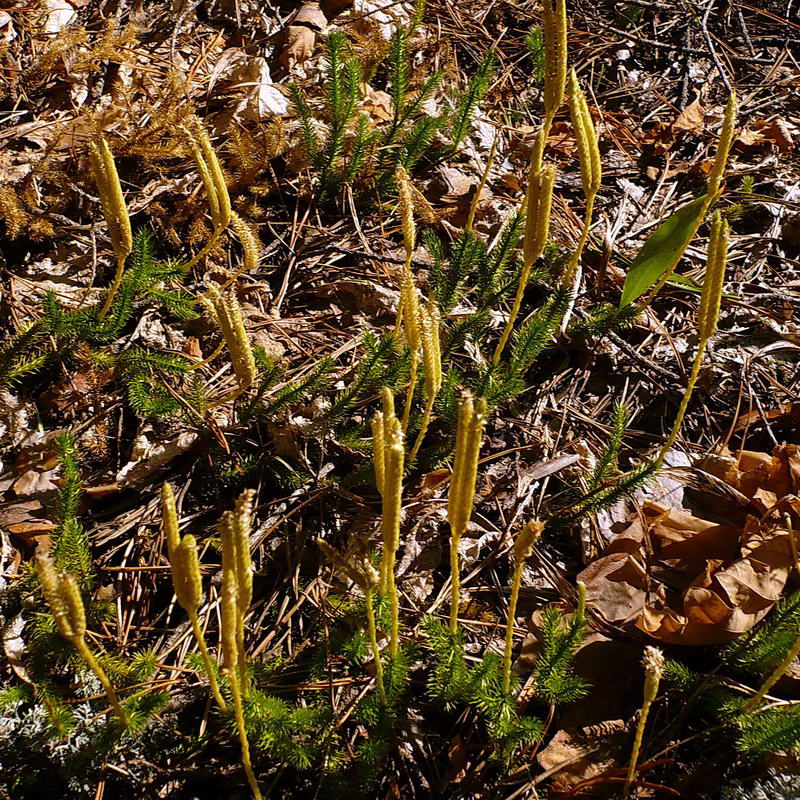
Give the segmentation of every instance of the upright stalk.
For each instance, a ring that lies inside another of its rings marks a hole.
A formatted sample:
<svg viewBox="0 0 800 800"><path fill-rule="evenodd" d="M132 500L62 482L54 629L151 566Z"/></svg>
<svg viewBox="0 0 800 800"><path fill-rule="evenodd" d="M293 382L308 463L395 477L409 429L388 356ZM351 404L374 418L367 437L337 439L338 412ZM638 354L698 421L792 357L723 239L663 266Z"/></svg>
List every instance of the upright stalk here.
<svg viewBox="0 0 800 800"><path fill-rule="evenodd" d="M466 532L471 515L475 492L479 454L487 407L485 399L481 398L475 403L470 392L465 392L460 400L453 471L451 475L447 511L451 534L450 555L451 577L451 599L449 625L451 633L456 633L460 603L460 578L459 547L462 536Z"/></svg>
<svg viewBox="0 0 800 800"><path fill-rule="evenodd" d="M376 685L380 701L384 706L386 703L386 697L383 668L380 650L377 639L377 632L374 607L373 590L369 585L365 590L365 603L367 618L368 636L376 671Z"/></svg>
<svg viewBox="0 0 800 800"><path fill-rule="evenodd" d="M77 637L71 641L78 652L89 667L99 680L105 692L114 711L126 729L129 725L129 719L120 702L113 686L105 671L87 644L84 637Z"/></svg>
<svg viewBox="0 0 800 800"><path fill-rule="evenodd" d="M162 510L162 522L172 574L174 590L179 605L187 612L195 639L197 643L212 693L220 710L225 711L228 707L222 696L213 663L208 650L197 611L203 600L202 582L195 538L191 535L181 536L173 487L168 483L164 483L161 490Z"/></svg>
<svg viewBox="0 0 800 800"><path fill-rule="evenodd" d="M89 668L96 676L102 685L111 705L124 727L128 728L130 721L118 698L115 690L103 668L85 641L86 627L85 611L81 594L75 577L67 573L57 573L55 564L49 554L36 554L36 569L46 601L49 607L59 634L73 645Z"/></svg>
<svg viewBox="0 0 800 800"><path fill-rule="evenodd" d="M523 566L541 535L546 524L537 520L530 520L515 539L512 550L514 563L508 612L506 630L505 646L503 660L503 693L508 694L510 687L513 643L513 636L517 605L520 591Z"/></svg>
<svg viewBox="0 0 800 800"><path fill-rule="evenodd" d="M219 709L224 712L228 707L221 693L214 667L205 639L199 617L196 610L191 610L188 614L193 633L199 649L204 668L208 677L210 688L215 701Z"/></svg>
<svg viewBox="0 0 800 800"><path fill-rule="evenodd" d="M522 571L525 562L520 561L515 563L512 579L510 596L507 619L504 654L503 659L503 691L505 695L509 692L510 686L514 628L517 607L521 583Z"/></svg>
<svg viewBox="0 0 800 800"><path fill-rule="evenodd" d="M99 320L104 318L110 309L122 281L125 262L132 249L133 241L130 219L114 159L108 144L101 136L90 144L90 164L98 191L112 246L117 259L117 265L113 281L98 315Z"/></svg>
<svg viewBox="0 0 800 800"><path fill-rule="evenodd" d="M623 791L623 800L628 797L634 779L649 710L657 694L664 667L664 660L663 653L658 648L647 646L643 660L645 671L645 683L642 707L637 725L633 747Z"/></svg>
<svg viewBox="0 0 800 800"><path fill-rule="evenodd" d="M689 378L670 435L657 456L655 463L656 468L662 466L667 455L676 442L691 397L697 381L704 356L706 345L716 330L718 319L728 254L729 232L728 224L717 211L712 223L707 260L706 274L698 312L698 322L699 342Z"/></svg>

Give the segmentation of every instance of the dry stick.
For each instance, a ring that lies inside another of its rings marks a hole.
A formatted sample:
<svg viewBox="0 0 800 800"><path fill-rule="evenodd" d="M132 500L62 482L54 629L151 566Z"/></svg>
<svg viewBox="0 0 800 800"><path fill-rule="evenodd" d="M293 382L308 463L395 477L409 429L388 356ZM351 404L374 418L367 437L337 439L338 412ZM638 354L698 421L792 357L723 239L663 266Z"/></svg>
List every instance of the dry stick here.
<svg viewBox="0 0 800 800"><path fill-rule="evenodd" d="M707 260L707 266L698 315L699 342L692 368L671 433L660 451L655 463L657 468L662 466L667 455L676 442L691 397L699 375L707 343L715 332L718 320L728 252L729 230L727 221L722 220L721 215L717 212L712 223Z"/></svg>
<svg viewBox="0 0 800 800"><path fill-rule="evenodd" d="M507 620L505 646L503 660L503 693L508 694L510 687L514 624L521 583L522 571L525 561L530 555L534 546L540 537L545 527L545 523L537 520L530 520L516 538L513 545L514 566Z"/></svg>
<svg viewBox="0 0 800 800"><path fill-rule="evenodd" d="M486 415L486 401L482 398L474 403L471 393L465 392L460 400L453 471L451 475L447 512L451 533L450 558L451 576L451 602L449 624L451 633L455 633L457 629L458 612L460 604L460 576L459 547L460 541L467 528L471 515L475 492L479 451Z"/></svg>
<svg viewBox="0 0 800 800"><path fill-rule="evenodd" d="M645 669L645 681L642 707L635 734L634 743L623 790L623 800L628 797L635 774L646 723L650 708L657 694L664 667L664 659L662 651L655 647L647 646L645 650L645 654L643 658L643 665Z"/></svg>

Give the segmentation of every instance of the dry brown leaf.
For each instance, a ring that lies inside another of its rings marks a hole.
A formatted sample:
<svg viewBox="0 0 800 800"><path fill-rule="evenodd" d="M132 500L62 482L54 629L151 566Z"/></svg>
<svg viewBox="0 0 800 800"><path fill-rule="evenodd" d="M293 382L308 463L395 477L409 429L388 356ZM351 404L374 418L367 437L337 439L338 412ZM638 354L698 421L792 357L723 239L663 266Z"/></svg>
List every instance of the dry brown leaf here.
<svg viewBox="0 0 800 800"><path fill-rule="evenodd" d="M362 108L368 112L373 121L387 121L393 118L392 100L390 95L386 91L373 89L371 86L367 85L365 98L362 102Z"/></svg>
<svg viewBox="0 0 800 800"><path fill-rule="evenodd" d="M554 770L551 790L559 792L566 791L582 782L619 768L623 763L629 747L630 736L622 720L609 720L596 735L592 729L570 730L559 730L537 756L537 760L542 768L547 771Z"/></svg>
<svg viewBox="0 0 800 800"><path fill-rule="evenodd" d="M327 26L327 19L318 2L304 2L290 21L285 33L284 41L280 51L279 62L290 72L298 65L303 63L313 55L317 34L322 32Z"/></svg>
<svg viewBox="0 0 800 800"><path fill-rule="evenodd" d="M762 619L782 596L792 562L788 533L773 522L745 515L741 527L704 520L683 511L648 502L642 505L642 519L636 519L613 539L603 556L588 566L579 577L587 586L587 600L610 622L632 624L662 642L689 645L718 644L746 631ZM755 498L766 492L773 498L784 495L761 488L768 484L780 490L791 485L796 468L797 450L788 446L777 449L773 457L749 453L736 465L718 459L715 467Z"/></svg>
<svg viewBox="0 0 800 800"><path fill-rule="evenodd" d="M779 152L784 153L792 152L794 148L794 142L791 127L783 120L775 120L762 128L760 132L765 139L775 144Z"/></svg>
<svg viewBox="0 0 800 800"><path fill-rule="evenodd" d="M280 63L290 72L298 65L304 63L312 56L316 40L316 35L313 29L303 26L291 26L287 29L285 44L279 56Z"/></svg>
<svg viewBox="0 0 800 800"><path fill-rule="evenodd" d="M578 579L587 586L587 600L608 622L622 622L633 620L643 609L647 595L647 575L642 565L632 556L626 553L615 553L598 558L579 574Z"/></svg>
<svg viewBox="0 0 800 800"><path fill-rule="evenodd" d="M796 497L800 479L800 449L788 444L775 447L772 453L744 451L734 457L728 450L698 462L702 471L729 486L732 491L709 493L703 507L721 521L707 520L688 512L649 501L642 504L639 515L614 536L601 557L587 566L579 577L587 586L587 599L607 621L636 627L658 640L671 644L706 645L722 643L750 629L772 609L783 593L793 564L791 544L783 515L793 511L796 527L800 527L800 504Z"/></svg>
<svg viewBox="0 0 800 800"><path fill-rule="evenodd" d="M699 134L703 132L705 128L705 110L698 99L696 99L680 112L672 124L673 131L684 131L695 134Z"/></svg>

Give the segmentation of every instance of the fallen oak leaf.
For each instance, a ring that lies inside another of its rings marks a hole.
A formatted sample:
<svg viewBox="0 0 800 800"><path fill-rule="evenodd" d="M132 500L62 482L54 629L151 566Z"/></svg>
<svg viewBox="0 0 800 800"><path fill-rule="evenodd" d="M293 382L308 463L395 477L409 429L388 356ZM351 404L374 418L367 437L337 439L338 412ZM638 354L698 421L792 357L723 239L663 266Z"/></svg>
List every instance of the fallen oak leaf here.
<svg viewBox="0 0 800 800"><path fill-rule="evenodd" d="M703 132L705 128L705 109L697 98L682 110L673 122L671 127L673 131L685 131L694 134L699 134Z"/></svg>
<svg viewBox="0 0 800 800"><path fill-rule="evenodd" d="M327 19L318 2L304 2L290 20L284 34L284 39L278 58L279 62L290 72L298 65L308 60L313 54L317 36L327 28Z"/></svg>

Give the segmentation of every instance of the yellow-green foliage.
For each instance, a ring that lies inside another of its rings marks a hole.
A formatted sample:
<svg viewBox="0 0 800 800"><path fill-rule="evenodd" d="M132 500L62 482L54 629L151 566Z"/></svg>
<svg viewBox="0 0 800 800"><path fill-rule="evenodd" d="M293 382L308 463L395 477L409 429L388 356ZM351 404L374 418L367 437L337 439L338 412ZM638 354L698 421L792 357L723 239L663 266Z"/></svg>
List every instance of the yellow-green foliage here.
<svg viewBox="0 0 800 800"><path fill-rule="evenodd" d="M627 798L634 779L646 723L650 708L657 695L660 681L664 671L664 657L662 652L658 647L647 646L645 652L642 663L645 671L645 681L642 706L635 734L634 743L624 786L623 797Z"/></svg>
<svg viewBox="0 0 800 800"><path fill-rule="evenodd" d="M234 290L222 292L212 285L201 300L211 319L219 328L230 355L237 383L236 388L213 402L212 407L234 400L256 382L257 369L252 348L244 323L240 307Z"/></svg>
<svg viewBox="0 0 800 800"><path fill-rule="evenodd" d="M531 520L516 537L513 544L513 553L514 569L511 586L511 592L508 610L505 646L503 664L503 689L506 694L509 690L510 683L514 625L524 563L530 555L534 546L540 537L546 524L537 520Z"/></svg>
<svg viewBox="0 0 800 800"><path fill-rule="evenodd" d="M399 544L404 464L405 459L404 438L400 422L395 414L393 398L389 389L382 389L383 410L375 414L372 425L374 458L376 481L382 497L382 527L383 549L379 580L380 591L389 597L391 617L390 654L393 660L397 657L399 645L399 606L394 572L396 554Z"/></svg>
<svg viewBox="0 0 800 800"><path fill-rule="evenodd" d="M219 708L224 711L226 704L221 694L213 663L208 650L198 614L198 610L203 600L202 584L195 537L189 535L180 537L176 505L173 487L168 483L163 483L161 492L162 508L162 523L166 541L176 597L179 604L188 614L194 635L197 642L212 692Z"/></svg>
<svg viewBox="0 0 800 800"><path fill-rule="evenodd" d="M223 171L205 127L197 119L193 119L183 130L205 190L213 225L212 235L204 247L187 263L186 267L191 267L211 251L220 237L231 222L231 203Z"/></svg>
<svg viewBox="0 0 800 800"><path fill-rule="evenodd" d="M602 170L597 133L584 95L580 88L575 71L571 71L569 82L569 105L579 157L582 185L586 201L585 218L579 242L563 276L563 285L576 291L580 280L580 261L590 230L595 199L602 180Z"/></svg>
<svg viewBox="0 0 800 800"><path fill-rule="evenodd" d="M542 254L548 239L550 222L552 197L556 171L553 165L541 165L541 149L536 145L532 153L525 202L526 225L523 241L523 265L511 310L493 357L494 364L498 363L513 330L534 263ZM541 129L538 138L542 139L545 132Z"/></svg>
<svg viewBox="0 0 800 800"><path fill-rule="evenodd" d="M716 330L719 313L728 254L729 238L729 227L727 221L723 220L718 211L712 222L708 253L706 274L698 314L698 326L699 340L697 350L688 382L671 431L656 460L656 464L660 466L677 439L689 402L698 378L707 343Z"/></svg>
<svg viewBox="0 0 800 800"><path fill-rule="evenodd" d="M248 693L247 661L244 645L244 620L252 598L252 567L250 551L249 535L252 523L252 507L255 494L253 490L245 490L236 501L235 510L224 512L219 525L222 548L222 561L223 577L221 593L221 634L224 668L229 680L233 702L237 729L240 741L243 766L254 797L258 800L262 797L252 768L248 741L244 722L243 703Z"/></svg>
<svg viewBox="0 0 800 800"><path fill-rule="evenodd" d="M122 280L125 261L133 248L133 240L130 220L115 162L106 140L101 137L90 144L90 163L100 198L102 207L113 249L117 259L117 267L114 279L99 314L101 318L107 315Z"/></svg>
<svg viewBox="0 0 800 800"><path fill-rule="evenodd" d="M457 627L458 612L460 604L460 579L459 546L462 537L466 530L470 520L475 493L479 453L486 414L486 401L482 398L474 402L471 394L466 391L460 400L453 471L452 470L448 500L448 519L451 531L450 559L451 569L451 586L450 630L454 633Z"/></svg>
<svg viewBox="0 0 800 800"><path fill-rule="evenodd" d="M129 724L129 720L106 673L85 641L86 627L85 612L80 590L74 576L66 573L58 573L51 557L47 554L36 554L36 568L45 598L60 634L74 646L88 666L95 674L102 685L116 714L126 728Z"/></svg>

